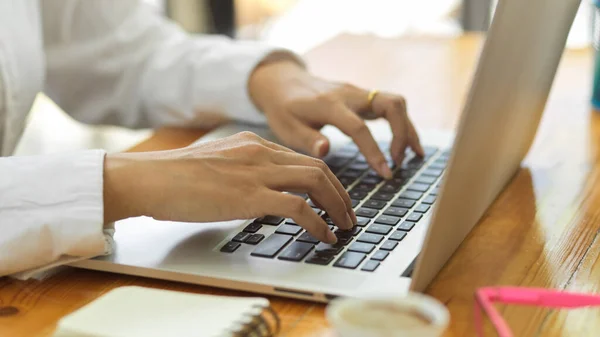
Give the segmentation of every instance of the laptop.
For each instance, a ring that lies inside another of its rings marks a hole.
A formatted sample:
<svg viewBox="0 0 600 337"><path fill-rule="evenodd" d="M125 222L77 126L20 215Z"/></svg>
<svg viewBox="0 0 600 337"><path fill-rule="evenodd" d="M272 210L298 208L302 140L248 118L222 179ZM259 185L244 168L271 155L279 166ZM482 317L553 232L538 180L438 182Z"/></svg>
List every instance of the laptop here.
<svg viewBox="0 0 600 337"><path fill-rule="evenodd" d="M324 159L350 192L359 221L353 233L341 236L338 245L330 246L317 241L291 220L271 216L255 219L213 223L189 223L158 221L144 217L127 219L116 223L116 251L112 255L73 263L76 267L169 280L324 302L339 296L366 296L378 293L400 294L410 290L423 291L436 275L497 196L516 173L534 138L569 31L581 0L500 0L480 58L456 134L437 132L422 132L421 137L426 150L426 157L421 159L409 153L401 166L394 168L394 179L385 182L369 169L363 157L349 139L333 128L324 129L332 144L333 151ZM275 139L266 129L230 124L199 140L206 141L249 129L268 139ZM391 134L384 122L371 126L383 150L388 147ZM329 222L327 215L315 208Z"/></svg>

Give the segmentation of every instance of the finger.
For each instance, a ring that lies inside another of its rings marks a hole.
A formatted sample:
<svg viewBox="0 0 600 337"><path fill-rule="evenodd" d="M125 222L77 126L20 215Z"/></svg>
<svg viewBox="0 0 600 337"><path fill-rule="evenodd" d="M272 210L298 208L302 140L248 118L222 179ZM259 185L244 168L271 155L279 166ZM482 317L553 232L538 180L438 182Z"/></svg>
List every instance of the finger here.
<svg viewBox="0 0 600 337"><path fill-rule="evenodd" d="M314 129L299 121L291 121L285 129L290 131L281 135L281 139L292 148L300 150L302 152L318 158L322 158L329 152L330 144L328 139L317 130Z"/></svg>
<svg viewBox="0 0 600 337"><path fill-rule="evenodd" d="M406 105L404 99L401 97L394 97L390 99L389 96L379 95L379 102L375 101L373 103L374 108L383 109L384 111L384 115L389 122L392 130L393 138L390 149L391 156L398 166L402 165L408 143L409 134L408 121L406 115Z"/></svg>
<svg viewBox="0 0 600 337"><path fill-rule="evenodd" d="M325 208L319 203L318 202L316 199L317 198L314 198L309 195L309 197L313 204L318 208L322 210Z"/></svg>
<svg viewBox="0 0 600 337"><path fill-rule="evenodd" d="M329 116L328 123L338 127L342 132L351 137L367 160L371 167L383 177L390 180L392 173L387 163L385 158L364 121L355 113L343 105L338 105Z"/></svg>
<svg viewBox="0 0 600 337"><path fill-rule="evenodd" d="M320 241L333 244L337 242L337 238L323 219L310 208L304 199L294 195L272 191L267 191L262 199L261 203L264 207L263 214L271 214L282 217L291 218L313 236Z"/></svg>
<svg viewBox="0 0 600 337"><path fill-rule="evenodd" d="M409 136L408 143L411 148L416 153L420 156L422 157L426 156L419 137L417 132L415 128L411 121L409 119Z"/></svg>
<svg viewBox="0 0 600 337"><path fill-rule="evenodd" d="M306 192L320 204L339 228L346 229L351 229L354 224L348 213L346 205L344 201L328 177L323 170L315 167L305 166L289 166L275 166L271 169L266 171L262 178L266 187L279 191Z"/></svg>
<svg viewBox="0 0 600 337"><path fill-rule="evenodd" d="M327 176L344 202L348 213L354 225L358 221L352 207L352 202L347 192L341 183L325 163L321 160L313 158L296 153L280 153L273 159L275 164L282 165L299 165L315 167L321 169ZM319 207L323 209L325 208Z"/></svg>

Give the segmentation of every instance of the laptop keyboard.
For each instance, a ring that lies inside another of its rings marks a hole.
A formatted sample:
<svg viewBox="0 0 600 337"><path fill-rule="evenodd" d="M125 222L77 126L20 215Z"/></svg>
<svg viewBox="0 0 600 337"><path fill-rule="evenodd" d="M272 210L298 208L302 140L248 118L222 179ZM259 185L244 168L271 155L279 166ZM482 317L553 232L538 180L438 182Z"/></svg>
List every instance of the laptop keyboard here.
<svg viewBox="0 0 600 337"><path fill-rule="evenodd" d="M219 249L224 253L233 253L243 245L257 245L251 253L252 257L275 259L294 262L358 270L365 272L374 272L396 248L400 242L406 238L419 222L431 209L436 200L439 189L440 180L448 160L449 152L430 147L425 147L425 158L420 158L411 152L400 167L396 167L391 158L386 157L392 169L393 178L389 180L381 179L369 166L354 144L349 144L324 159L326 163L348 191L358 220L357 226L350 230L338 229L326 213L316 207L305 194L301 194L317 214L321 216L334 232L339 241L334 245L320 242L292 220L270 215L254 220ZM276 227L275 232L267 236L258 233L265 226ZM382 150L385 154L389 148L389 143L379 143Z"/></svg>

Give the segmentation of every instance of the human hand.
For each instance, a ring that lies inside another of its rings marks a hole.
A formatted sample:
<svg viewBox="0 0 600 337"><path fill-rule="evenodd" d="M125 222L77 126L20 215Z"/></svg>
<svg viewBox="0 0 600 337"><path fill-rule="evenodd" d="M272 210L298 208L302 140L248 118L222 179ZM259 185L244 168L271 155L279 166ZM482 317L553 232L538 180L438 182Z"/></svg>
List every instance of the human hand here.
<svg viewBox="0 0 600 337"><path fill-rule="evenodd" d="M333 125L352 138L372 168L385 178L391 178L392 174L385 158L365 123L364 119L386 118L390 124L393 135L390 151L391 158L399 165L404 158L405 149L409 147L419 155L424 155L419 139L414 127L408 117L404 97L386 93L378 93L369 105L368 92L363 89L347 84L334 83L313 76L296 63L289 61L278 61L260 65L251 76L249 83L249 92L254 102L264 113L273 132L287 145L319 158L325 156L329 150L329 140L318 131L325 125Z"/></svg>
<svg viewBox="0 0 600 337"><path fill-rule="evenodd" d="M106 156L104 175L104 206L105 222L110 222L134 216L150 216L156 219L191 222L206 222L256 218L269 214L292 219L316 238L324 242L335 243L337 239L323 219L316 214L303 198L282 191L307 193L314 202L327 212L339 229L351 229L357 221L348 194L323 161L294 152L284 147L267 141L249 132L243 132L230 137L175 150L155 152L111 154Z"/></svg>

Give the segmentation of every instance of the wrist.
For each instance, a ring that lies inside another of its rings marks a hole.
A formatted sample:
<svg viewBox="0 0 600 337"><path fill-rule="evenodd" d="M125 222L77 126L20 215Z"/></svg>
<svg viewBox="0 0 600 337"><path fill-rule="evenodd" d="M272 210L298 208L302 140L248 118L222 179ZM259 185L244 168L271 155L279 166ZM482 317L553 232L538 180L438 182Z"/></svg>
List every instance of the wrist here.
<svg viewBox="0 0 600 337"><path fill-rule="evenodd" d="M139 193L139 186L135 186L136 178L135 180L136 161L129 158L127 154L109 154L105 156L104 165L103 193L104 213L104 222L108 223L136 216L142 215L138 208L136 201L137 197L134 195Z"/></svg>
<svg viewBox="0 0 600 337"><path fill-rule="evenodd" d="M258 65L249 78L248 87L250 96L255 106L261 111L266 114L272 111L277 111L281 106L285 100L287 95L290 91L290 87L296 85L304 79L310 76L302 65L294 61L289 60L265 61Z"/></svg>

